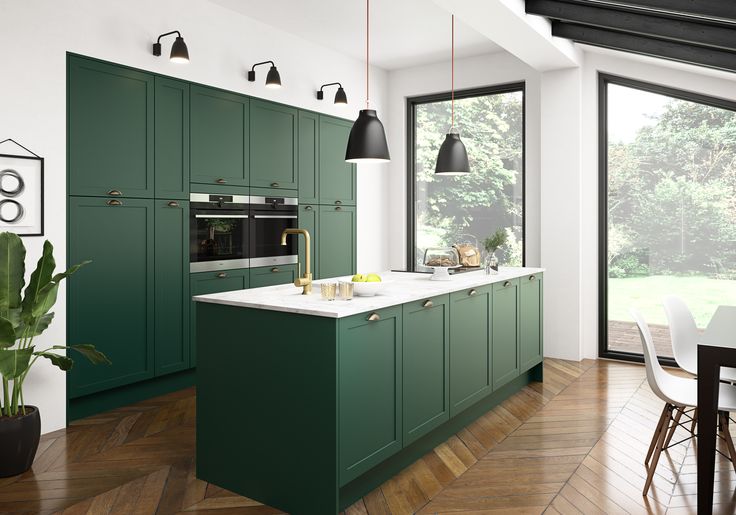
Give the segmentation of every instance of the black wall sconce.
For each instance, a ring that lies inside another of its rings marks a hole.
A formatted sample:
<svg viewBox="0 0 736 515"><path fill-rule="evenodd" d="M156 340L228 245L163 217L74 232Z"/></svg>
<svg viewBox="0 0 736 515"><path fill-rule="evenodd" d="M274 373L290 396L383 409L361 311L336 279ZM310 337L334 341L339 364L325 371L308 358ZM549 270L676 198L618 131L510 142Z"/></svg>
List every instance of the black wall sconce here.
<svg viewBox="0 0 736 515"><path fill-rule="evenodd" d="M334 104L348 104L346 94L340 82L332 82L334 83L323 84L317 92L317 100L324 100L324 94L323 89L330 86L337 85L338 87L337 91L334 98Z"/></svg>
<svg viewBox="0 0 736 515"><path fill-rule="evenodd" d="M177 36L172 46L170 56L170 61L177 63L185 63L189 62L189 55L187 46L178 30L176 30L161 35L158 37L157 42L153 44L153 56L161 56L161 44L160 42L162 38L171 35L176 34Z"/></svg>
<svg viewBox="0 0 736 515"><path fill-rule="evenodd" d="M271 88L281 88L281 82L280 75L273 61L268 61L260 62L253 65L251 70L248 73L248 81L255 82L255 67L266 64L271 64L271 68L270 68L266 77L266 81L265 86Z"/></svg>

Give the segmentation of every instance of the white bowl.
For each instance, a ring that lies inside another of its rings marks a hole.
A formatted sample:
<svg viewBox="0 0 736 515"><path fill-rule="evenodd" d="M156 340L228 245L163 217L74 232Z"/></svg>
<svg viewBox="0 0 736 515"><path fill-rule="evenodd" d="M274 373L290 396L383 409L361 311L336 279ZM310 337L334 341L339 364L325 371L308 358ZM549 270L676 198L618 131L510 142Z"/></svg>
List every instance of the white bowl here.
<svg viewBox="0 0 736 515"><path fill-rule="evenodd" d="M380 282L353 282L354 288L354 295L367 297L376 295L381 289L384 283Z"/></svg>

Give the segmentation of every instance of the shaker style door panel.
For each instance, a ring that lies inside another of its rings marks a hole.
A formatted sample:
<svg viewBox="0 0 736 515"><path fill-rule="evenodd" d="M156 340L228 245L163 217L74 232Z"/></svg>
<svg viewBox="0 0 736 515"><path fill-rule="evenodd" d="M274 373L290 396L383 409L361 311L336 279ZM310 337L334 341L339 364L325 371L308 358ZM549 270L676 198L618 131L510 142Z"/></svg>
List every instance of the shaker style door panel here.
<svg viewBox="0 0 736 515"><path fill-rule="evenodd" d="M513 279L502 283L494 283L493 288L493 309L492 313L493 341L492 340L493 384L494 390L504 385L519 375L519 355L518 351L519 321L518 305L519 299L519 279Z"/></svg>
<svg viewBox="0 0 736 515"><path fill-rule="evenodd" d="M250 288L256 288L270 286L293 283L297 276L297 265L294 264L290 265L284 265L261 267L250 269Z"/></svg>
<svg viewBox="0 0 736 515"><path fill-rule="evenodd" d="M297 158L298 114L297 109L265 101L253 99L250 103L250 186L257 187L284 189L297 189Z"/></svg>
<svg viewBox="0 0 736 515"><path fill-rule="evenodd" d="M319 270L321 279L356 274L356 207L326 206L320 206L318 247L319 257Z"/></svg>
<svg viewBox="0 0 736 515"><path fill-rule="evenodd" d="M320 116L319 153L319 199L321 204L344 205L356 205L357 184L356 169L354 164L345 162L345 153L352 123L347 121L325 116Z"/></svg>
<svg viewBox="0 0 736 515"><path fill-rule="evenodd" d="M542 361L543 357L543 337L542 316L543 282L542 273L520 278L520 336L519 340L521 372L525 372Z"/></svg>
<svg viewBox="0 0 736 515"><path fill-rule="evenodd" d="M189 83L156 76L155 84L155 197L163 199L177 199L188 200L190 175L189 166L190 153L189 148L190 139L189 132L190 127L189 112L190 104Z"/></svg>
<svg viewBox="0 0 736 515"><path fill-rule="evenodd" d="M304 111L300 111L298 125L298 165L299 187L299 203L319 204L319 115Z"/></svg>
<svg viewBox="0 0 736 515"><path fill-rule="evenodd" d="M68 151L69 191L70 195L101 196L113 195L126 197L152 198L154 194L154 75L71 55L68 61Z"/></svg>
<svg viewBox="0 0 736 515"><path fill-rule="evenodd" d="M310 251L311 267L314 280L320 278L319 265L319 229L318 225L319 217L319 206L308 204L299 206L298 223L299 227L305 229L309 232L311 240ZM301 236L298 240L298 250L299 276L306 272L306 263L305 240Z"/></svg>

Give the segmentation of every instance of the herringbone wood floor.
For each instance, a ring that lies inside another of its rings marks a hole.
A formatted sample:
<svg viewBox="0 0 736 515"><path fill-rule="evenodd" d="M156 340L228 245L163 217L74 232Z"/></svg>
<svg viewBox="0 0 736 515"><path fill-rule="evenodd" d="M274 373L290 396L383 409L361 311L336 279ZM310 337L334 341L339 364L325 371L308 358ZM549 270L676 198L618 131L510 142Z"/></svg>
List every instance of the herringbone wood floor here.
<svg viewBox="0 0 736 515"><path fill-rule="evenodd" d="M662 459L649 497L640 496L645 474L642 460L663 404L647 388L643 366L601 361L576 363L547 359L544 384L534 383L492 410L345 511L347 515L371 515L427 513L470 515L497 513L695 513L696 476L693 446L690 441L671 449ZM187 390L79 421L67 429L43 436L33 469L20 477L0 479L0 513L128 514L181 513L264 515L281 512L194 478L194 390ZM716 479L716 512L733 514L736 509L736 477L728 462L718 457Z"/></svg>

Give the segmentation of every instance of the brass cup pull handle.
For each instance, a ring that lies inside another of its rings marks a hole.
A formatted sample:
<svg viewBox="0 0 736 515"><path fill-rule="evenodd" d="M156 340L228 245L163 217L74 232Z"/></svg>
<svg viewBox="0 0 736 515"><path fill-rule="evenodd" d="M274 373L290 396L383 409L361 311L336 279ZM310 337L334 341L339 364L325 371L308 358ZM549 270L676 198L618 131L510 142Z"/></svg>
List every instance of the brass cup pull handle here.
<svg viewBox="0 0 736 515"><path fill-rule="evenodd" d="M535 280L535 275L530 275L529 278L530 282L531 281Z"/></svg>
<svg viewBox="0 0 736 515"><path fill-rule="evenodd" d="M120 196L122 195L121 191L113 189L113 190L108 191L107 194L111 196Z"/></svg>
<svg viewBox="0 0 736 515"><path fill-rule="evenodd" d="M428 300L424 302L423 305L424 308L429 308L433 307L433 302L430 300Z"/></svg>
<svg viewBox="0 0 736 515"><path fill-rule="evenodd" d="M335 207L335 211L342 211L342 208L340 206L336 206L338 207Z"/></svg>
<svg viewBox="0 0 736 515"><path fill-rule="evenodd" d="M271 269L272 274L273 273L276 273L280 271L281 270L277 267L275 267Z"/></svg>
<svg viewBox="0 0 736 515"><path fill-rule="evenodd" d="M110 206L121 206L122 204L122 202L118 200L114 199L112 199L105 202Z"/></svg>
<svg viewBox="0 0 736 515"><path fill-rule="evenodd" d="M312 208L314 207L307 205L305 208L306 211L310 211L314 209Z"/></svg>
<svg viewBox="0 0 736 515"><path fill-rule="evenodd" d="M217 273L216 276L218 278L223 278L227 277L227 274L224 272L219 272L221 273Z"/></svg>
<svg viewBox="0 0 736 515"><path fill-rule="evenodd" d="M228 182L225 179L221 178L218 179L217 178L215 182L219 184L224 184Z"/></svg>
<svg viewBox="0 0 736 515"><path fill-rule="evenodd" d="M509 281L505 281L503 285L504 287L508 287L511 286L511 282Z"/></svg>
<svg viewBox="0 0 736 515"><path fill-rule="evenodd" d="M376 321L380 320L380 315L377 313L373 313L366 319L369 321Z"/></svg>
<svg viewBox="0 0 736 515"><path fill-rule="evenodd" d="M468 293L469 296L475 296L477 293L478 292L474 289L471 289Z"/></svg>
<svg viewBox="0 0 736 515"><path fill-rule="evenodd" d="M278 182L273 182L272 184L271 182L271 187L276 188L278 188L280 186Z"/></svg>
<svg viewBox="0 0 736 515"><path fill-rule="evenodd" d="M334 203L337 205L341 205L342 203L342 201L338 200L337 199Z"/></svg>
<svg viewBox="0 0 736 515"><path fill-rule="evenodd" d="M174 201L171 201L167 203L168 207L176 208L180 207L178 202Z"/></svg>

